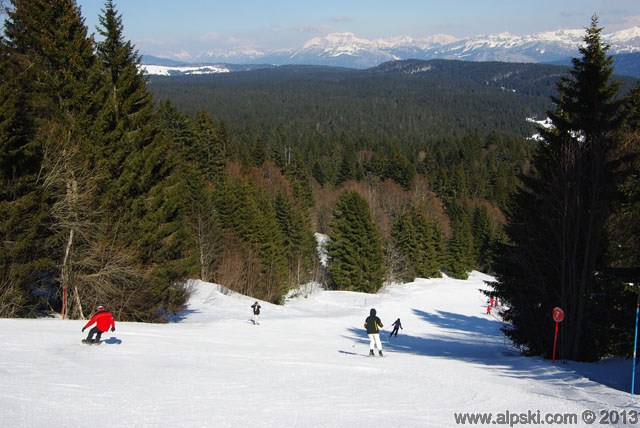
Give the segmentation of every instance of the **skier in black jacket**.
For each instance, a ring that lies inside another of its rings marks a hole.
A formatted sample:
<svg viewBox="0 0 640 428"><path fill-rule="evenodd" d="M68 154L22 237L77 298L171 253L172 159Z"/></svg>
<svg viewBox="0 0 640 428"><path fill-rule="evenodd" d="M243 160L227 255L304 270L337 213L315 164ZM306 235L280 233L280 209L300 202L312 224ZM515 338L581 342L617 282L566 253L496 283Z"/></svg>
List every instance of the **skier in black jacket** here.
<svg viewBox="0 0 640 428"><path fill-rule="evenodd" d="M364 326L366 330L370 340L370 354L368 355L374 356L374 347L377 346L380 356L383 356L382 347L379 334L379 327L384 327L381 321L376 315L376 309L372 308L370 311L370 316L366 318Z"/></svg>
<svg viewBox="0 0 640 428"><path fill-rule="evenodd" d="M257 300L251 307L253 310L253 321L254 325L258 325L259 323L259 319L260 311L261 307Z"/></svg>
<svg viewBox="0 0 640 428"><path fill-rule="evenodd" d="M392 325L393 326L393 330L390 335L389 337L397 336L399 329L403 329L400 319L399 317Z"/></svg>

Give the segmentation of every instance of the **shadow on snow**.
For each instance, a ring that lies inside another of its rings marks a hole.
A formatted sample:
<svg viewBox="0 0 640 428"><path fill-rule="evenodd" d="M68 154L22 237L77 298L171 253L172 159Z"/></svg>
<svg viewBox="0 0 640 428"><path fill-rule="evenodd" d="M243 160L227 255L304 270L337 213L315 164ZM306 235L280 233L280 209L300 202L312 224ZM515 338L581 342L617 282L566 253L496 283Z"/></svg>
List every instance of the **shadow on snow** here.
<svg viewBox="0 0 640 428"><path fill-rule="evenodd" d="M104 343L109 344L118 344L118 345L122 343L122 340L114 336L113 336L103 340Z"/></svg>
<svg viewBox="0 0 640 428"><path fill-rule="evenodd" d="M384 349L394 352L418 355L427 357L451 359L484 365L509 377L533 379L563 385L570 383L575 387L584 387L588 385L587 377L593 381L621 391L629 391L628 375L619 370L599 370L597 365L564 364L558 361L554 367L551 361L536 357L525 357L514 347L501 331L502 324L498 319L479 316L469 316L443 311L430 313L413 308L412 312L424 321L437 327L440 331L423 337L410 335L401 330L398 337L389 338L390 331L381 331L380 335ZM344 337L353 341L360 346L369 346L369 340L363 328L350 328ZM352 349L338 351L348 355L361 355Z"/></svg>
<svg viewBox="0 0 640 428"><path fill-rule="evenodd" d="M402 330L397 337L389 338L389 331L382 331L381 336L383 347L393 351L433 357L441 357L467 360L481 363L493 359L503 351L505 341L504 336L500 331L501 323L495 320L461 315L449 312L439 311L433 314L413 309L414 314L418 315L421 319L442 329L451 330L451 335L430 336L426 337L414 336L404 333L408 330ZM369 340L362 328L351 328L349 330L354 340L361 344L368 344Z"/></svg>

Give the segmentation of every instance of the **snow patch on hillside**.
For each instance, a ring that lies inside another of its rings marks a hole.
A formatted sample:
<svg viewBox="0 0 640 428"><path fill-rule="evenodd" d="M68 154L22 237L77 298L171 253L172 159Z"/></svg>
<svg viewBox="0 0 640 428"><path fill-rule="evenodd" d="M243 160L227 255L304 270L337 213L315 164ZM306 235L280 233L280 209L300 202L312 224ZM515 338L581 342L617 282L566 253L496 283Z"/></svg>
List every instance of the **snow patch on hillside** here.
<svg viewBox="0 0 640 428"><path fill-rule="evenodd" d="M230 69L224 67L211 65L195 66L170 66L154 65L142 64L141 68L145 74L152 75L168 76L183 75L215 74L222 73L229 73Z"/></svg>

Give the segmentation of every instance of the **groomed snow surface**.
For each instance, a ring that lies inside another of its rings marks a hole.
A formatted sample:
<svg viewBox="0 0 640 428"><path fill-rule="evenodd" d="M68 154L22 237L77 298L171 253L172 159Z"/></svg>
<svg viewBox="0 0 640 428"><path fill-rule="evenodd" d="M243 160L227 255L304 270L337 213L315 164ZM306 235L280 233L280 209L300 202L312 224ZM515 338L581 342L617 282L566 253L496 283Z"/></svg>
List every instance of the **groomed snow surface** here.
<svg viewBox="0 0 640 428"><path fill-rule="evenodd" d="M602 412L626 412L629 421L632 411L640 411L638 396L630 395L631 360L609 360L594 364L562 363L521 356L500 333L501 322L493 315L486 315L486 297L480 293L489 277L474 271L468 280L434 279L385 287L378 295L310 289L280 306L262 302L260 325L252 325L250 305L256 300L233 293L210 283L195 282L188 309L173 322L164 325L117 322L117 332L104 334L102 345L81 345L83 321L52 319L0 319L0 426L9 428L30 427L266 427L415 428L456 426L455 414L492 413L493 420L508 411L512 426L526 426L515 422L512 414L577 414L576 424L562 426L598 426ZM382 334L385 357L368 357L368 342L362 324L373 307L385 325ZM388 337L394 319L401 318L404 327L396 339ZM598 418L593 425L587 425L581 417L585 410L595 411Z"/></svg>

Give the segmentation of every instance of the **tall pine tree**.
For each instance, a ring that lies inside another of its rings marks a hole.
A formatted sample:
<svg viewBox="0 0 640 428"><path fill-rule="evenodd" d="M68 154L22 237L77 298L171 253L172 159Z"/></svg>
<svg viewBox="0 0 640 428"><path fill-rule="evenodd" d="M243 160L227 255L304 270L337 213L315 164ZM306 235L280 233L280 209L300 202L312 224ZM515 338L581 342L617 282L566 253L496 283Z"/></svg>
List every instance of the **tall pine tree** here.
<svg viewBox="0 0 640 428"><path fill-rule="evenodd" d="M151 142L153 135L153 104L152 95L147 86L147 81L139 67L140 58L130 41L124 39L124 30L121 17L116 10L112 0L108 0L99 19L98 33L104 38L97 45L97 56L106 76L106 101L102 109L95 137L99 143L96 155L101 181L99 191L117 217L121 217L119 208L126 208L135 194L131 194L127 183L138 180L134 177L139 173L138 165L127 161L130 156L135 155Z"/></svg>
<svg viewBox="0 0 640 428"><path fill-rule="evenodd" d="M616 98L618 86L612 79L612 58L607 56L608 47L602 43L597 20L594 16L584 38L585 45L580 48L581 58L575 58L570 76L562 79L558 86L558 97L553 99L557 108L548 114L554 127L541 131L544 139L534 158L532 173L523 178L523 186L515 197L509 214L507 232L510 243L503 246L497 259L495 289L508 308L504 314L505 320L511 322L507 334L530 354L550 356L553 338L551 312L555 306L561 307L566 313L559 348L561 357L576 360L595 360L607 352L608 313L617 309L611 306L607 288L598 284L597 274L602 265L607 242L605 226L615 194L611 160L617 144L617 132L620 126L620 108Z"/></svg>
<svg viewBox="0 0 640 428"><path fill-rule="evenodd" d="M400 252L405 263L403 280L412 280L417 277L426 278L440 277L441 259L437 252L439 236L436 223L428 219L425 214L412 206L407 212L403 213L393 222L391 234L396 247Z"/></svg>
<svg viewBox="0 0 640 428"><path fill-rule="evenodd" d="M93 198L96 187L95 171L92 164L94 128L104 101L103 75L95 57L93 40L89 37L78 7L72 0L48 1L44 0L32 1L13 0L5 26L5 39L9 54L24 65L25 74L16 81L20 84L19 91L28 115L27 121L34 124L33 132L19 138L30 139L29 144L36 149L32 153L42 153L39 166L42 186L47 195L50 222L37 225L51 231L51 238L37 244L45 248L56 265L54 269L37 271L37 275L46 277L46 283L69 287L71 297L68 311L73 316L82 316L83 301L89 291L83 278L89 268L91 256L90 244L100 232L96 221L98 214Z"/></svg>
<svg viewBox="0 0 640 428"><path fill-rule="evenodd" d="M330 242L328 247L330 284L333 289L357 291L372 293L377 291L382 285L384 276L383 251L380 233L372 218L370 209L366 200L358 193L354 191L345 191L337 201L331 226Z"/></svg>
<svg viewBox="0 0 640 428"><path fill-rule="evenodd" d="M23 316L48 307L48 301L38 303L33 289L51 282L45 280L43 273L54 272L55 262L49 255L45 243L51 234L48 221L49 201L39 179L44 153L41 142L35 139L36 125L33 118L29 116L29 102L23 90L30 83L32 74L26 52L18 52L15 37L10 33L0 39L0 219L0 272L0 316Z"/></svg>
<svg viewBox="0 0 640 428"><path fill-rule="evenodd" d="M445 266L447 274L455 278L462 279L467 279L469 272L476 267L473 255L473 238L469 216L465 214L452 222L453 231L447 246L447 256Z"/></svg>

